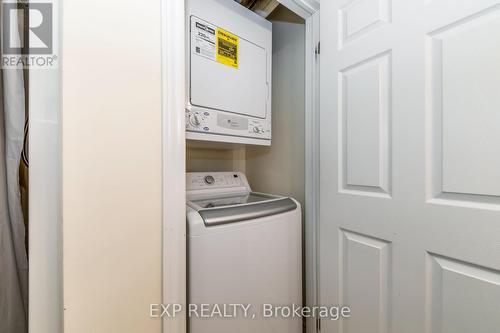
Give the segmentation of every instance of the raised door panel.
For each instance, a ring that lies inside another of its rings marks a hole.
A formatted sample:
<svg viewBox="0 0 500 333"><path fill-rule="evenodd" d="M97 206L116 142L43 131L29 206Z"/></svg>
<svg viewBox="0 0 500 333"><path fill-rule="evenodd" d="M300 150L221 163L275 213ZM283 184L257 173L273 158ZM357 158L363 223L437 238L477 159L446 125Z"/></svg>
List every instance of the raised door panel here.
<svg viewBox="0 0 500 333"><path fill-rule="evenodd" d="M339 230L339 275L340 303L349 305L356 320L341 320L340 327L340 333L363 333L367 332L378 333L389 333L389 322L391 314L391 270L392 266L391 257L391 243L383 240L345 230Z"/></svg>
<svg viewBox="0 0 500 333"><path fill-rule="evenodd" d="M384 24L390 22L391 18L390 0L355 0L351 1L348 1L339 11L340 34L339 43L340 48L351 41L357 38L367 34L371 31Z"/></svg>
<svg viewBox="0 0 500 333"><path fill-rule="evenodd" d="M500 142L500 132L497 127L500 122L500 92L500 67L497 62L500 57L500 43L498 43L498 31L500 31L500 7L495 6L462 18L428 34L428 64L430 121L432 129L430 141L432 153L430 160L432 164L432 197L446 199L449 204L455 201L500 205L500 178L497 173L500 168L500 151L495 143Z"/></svg>
<svg viewBox="0 0 500 333"><path fill-rule="evenodd" d="M391 184L390 165L391 161L390 140L391 56L390 52L386 52L350 66L339 73L339 101L340 147L341 192L346 192L369 195L379 195L389 197Z"/></svg>
<svg viewBox="0 0 500 333"><path fill-rule="evenodd" d="M500 305L500 272L488 268L433 254L428 254L428 273L427 290L428 294L427 315L427 333L468 333L472 332L483 333L498 332L500 325L500 317L499 313Z"/></svg>

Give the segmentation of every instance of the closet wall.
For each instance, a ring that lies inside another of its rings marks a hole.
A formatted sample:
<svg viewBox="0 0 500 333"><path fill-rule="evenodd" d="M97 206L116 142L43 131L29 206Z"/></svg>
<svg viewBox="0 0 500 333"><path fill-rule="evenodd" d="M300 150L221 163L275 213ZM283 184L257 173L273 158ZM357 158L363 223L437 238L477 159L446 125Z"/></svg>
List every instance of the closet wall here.
<svg viewBox="0 0 500 333"><path fill-rule="evenodd" d="M247 176L254 191L267 192L287 196L293 196L304 205L305 191L305 85L305 26L303 20L285 7L280 6L267 18L273 22L273 59L272 92L272 128L273 134L271 147L265 148L248 146L246 152L246 164Z"/></svg>
<svg viewBox="0 0 500 333"><path fill-rule="evenodd" d="M235 171L246 172L246 159L245 146L235 145L226 145L210 143L192 142L188 142L186 154L186 168L187 172L194 172Z"/></svg>

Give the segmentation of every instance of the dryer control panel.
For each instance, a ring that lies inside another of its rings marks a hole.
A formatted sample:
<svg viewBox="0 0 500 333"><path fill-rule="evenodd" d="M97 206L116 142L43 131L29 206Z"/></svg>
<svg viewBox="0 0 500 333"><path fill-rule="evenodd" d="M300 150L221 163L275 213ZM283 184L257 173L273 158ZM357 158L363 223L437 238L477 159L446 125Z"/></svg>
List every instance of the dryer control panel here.
<svg viewBox="0 0 500 333"><path fill-rule="evenodd" d="M260 119L247 117L219 111L209 110L205 110L191 106L186 109L186 119L185 121L187 130L194 132L227 135L239 137L246 137L269 140L271 139L271 125L268 119Z"/></svg>

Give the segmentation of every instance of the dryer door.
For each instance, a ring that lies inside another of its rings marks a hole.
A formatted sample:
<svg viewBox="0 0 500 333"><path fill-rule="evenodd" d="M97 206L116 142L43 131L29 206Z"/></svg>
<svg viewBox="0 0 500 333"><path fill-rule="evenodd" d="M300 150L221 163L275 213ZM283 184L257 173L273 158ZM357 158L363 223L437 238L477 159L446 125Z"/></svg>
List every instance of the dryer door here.
<svg viewBox="0 0 500 333"><path fill-rule="evenodd" d="M190 103L195 106L218 110L265 119L267 114L267 109L269 94L267 55L265 48L238 36L236 31L227 31L222 28L191 15L190 76Z"/></svg>

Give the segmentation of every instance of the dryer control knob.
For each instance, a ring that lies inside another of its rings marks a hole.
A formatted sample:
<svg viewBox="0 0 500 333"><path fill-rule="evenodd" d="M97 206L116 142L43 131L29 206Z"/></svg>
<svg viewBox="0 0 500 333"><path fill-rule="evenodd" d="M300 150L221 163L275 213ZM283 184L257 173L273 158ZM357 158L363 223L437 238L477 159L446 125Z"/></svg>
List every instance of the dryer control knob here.
<svg viewBox="0 0 500 333"><path fill-rule="evenodd" d="M189 120L190 124L195 127L198 127L200 124L201 123L198 116L195 114L191 115L190 114Z"/></svg>
<svg viewBox="0 0 500 333"><path fill-rule="evenodd" d="M253 132L258 134L259 132L260 134L260 129L258 127L254 127L253 130Z"/></svg>

